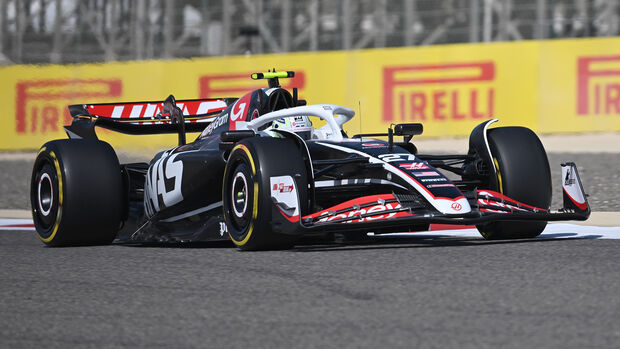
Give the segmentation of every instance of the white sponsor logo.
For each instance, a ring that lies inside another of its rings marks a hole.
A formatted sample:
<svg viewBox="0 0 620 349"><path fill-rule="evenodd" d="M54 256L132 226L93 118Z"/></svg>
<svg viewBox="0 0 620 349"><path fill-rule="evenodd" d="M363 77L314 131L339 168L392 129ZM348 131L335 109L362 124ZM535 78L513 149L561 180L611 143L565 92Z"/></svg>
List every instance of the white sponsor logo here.
<svg viewBox="0 0 620 349"><path fill-rule="evenodd" d="M382 154L377 157L388 163L390 162L401 161L413 161L416 159L415 155L407 153L397 153L393 154Z"/></svg>
<svg viewBox="0 0 620 349"><path fill-rule="evenodd" d="M421 163L411 163L399 164L399 167L409 170L427 170L431 168L429 166L425 164L420 162Z"/></svg>
<svg viewBox="0 0 620 349"><path fill-rule="evenodd" d="M183 169L183 162L175 160L179 153L168 156L169 152L165 152L149 169L147 173L145 187L145 195L144 197L147 214L150 216L161 209L159 203L159 197L161 196L164 207L169 207L183 200L181 188ZM171 189L167 191L165 179L174 179L173 185Z"/></svg>
<svg viewBox="0 0 620 349"><path fill-rule="evenodd" d="M346 222L348 223L353 222L359 222L376 220L381 219L388 219L394 217L398 212L392 212L385 214L384 212L387 210L398 209L402 207L398 202L393 205L391 203L387 203L384 205L379 205L372 206L368 208L361 208L358 210L353 210L346 213L342 213L319 219L319 222L328 222L341 219L348 218L354 218ZM376 213L376 215L360 218L355 218L353 217L371 213Z"/></svg>
<svg viewBox="0 0 620 349"><path fill-rule="evenodd" d="M242 116L245 110L246 105L247 104L243 102L241 103L236 103L234 107L232 109L231 117L231 121L235 122L236 121Z"/></svg>
<svg viewBox="0 0 620 349"><path fill-rule="evenodd" d="M425 178L420 180L423 182L444 182L448 180L445 178Z"/></svg>
<svg viewBox="0 0 620 349"><path fill-rule="evenodd" d="M227 227L225 222L219 222L220 230L220 235L223 236L227 233Z"/></svg>
<svg viewBox="0 0 620 349"><path fill-rule="evenodd" d="M217 128L227 122L228 118L228 113L221 115L206 127L204 131L202 132L201 136L206 136L211 134L215 128Z"/></svg>
<svg viewBox="0 0 620 349"><path fill-rule="evenodd" d="M284 183L281 183L277 184L273 184L273 186L272 190L281 193L287 193L291 192L294 188L294 186L292 185L285 185Z"/></svg>
<svg viewBox="0 0 620 349"><path fill-rule="evenodd" d="M281 204L281 207L286 208L286 214L293 217L299 215L299 211L298 196L294 180L291 176L278 176L274 177L270 177L271 196L277 204Z"/></svg>

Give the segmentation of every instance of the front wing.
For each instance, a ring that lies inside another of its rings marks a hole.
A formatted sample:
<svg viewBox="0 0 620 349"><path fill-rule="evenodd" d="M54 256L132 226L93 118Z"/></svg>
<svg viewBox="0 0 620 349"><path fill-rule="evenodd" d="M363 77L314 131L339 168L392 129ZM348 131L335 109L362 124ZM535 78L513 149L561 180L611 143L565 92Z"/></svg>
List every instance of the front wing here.
<svg viewBox="0 0 620 349"><path fill-rule="evenodd" d="M430 224L473 225L497 221L543 221L586 220L590 214L590 208L574 163L562 163L563 208L554 211L521 203L497 192L489 190L479 190L466 196L472 210L462 214L443 214L436 211L423 210L413 195L386 194L366 196L351 200L318 212L294 220L281 209L277 210L280 215L284 215L288 222L298 221L301 233L336 231L373 231L380 234L401 231L427 230L423 226ZM294 229L289 230L292 234Z"/></svg>

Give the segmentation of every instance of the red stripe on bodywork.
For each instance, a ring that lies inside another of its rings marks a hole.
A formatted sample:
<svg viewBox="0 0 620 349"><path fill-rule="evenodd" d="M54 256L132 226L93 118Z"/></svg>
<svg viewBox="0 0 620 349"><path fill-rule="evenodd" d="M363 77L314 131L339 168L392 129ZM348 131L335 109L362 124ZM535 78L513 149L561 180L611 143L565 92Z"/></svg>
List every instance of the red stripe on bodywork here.
<svg viewBox="0 0 620 349"><path fill-rule="evenodd" d="M475 226L473 225L459 225L439 224L430 224L429 231L453 230L470 229L475 228Z"/></svg>
<svg viewBox="0 0 620 349"><path fill-rule="evenodd" d="M296 223L299 222L299 215L291 216L287 215L286 213L282 211L278 205L276 205L276 207L281 214L289 221L292 223Z"/></svg>
<svg viewBox="0 0 620 349"><path fill-rule="evenodd" d="M88 105L87 109L90 114L102 117L112 117L113 110L117 107L123 107L120 115L114 118L129 118L134 107L139 105L141 108L138 117L155 117L157 113L163 111L163 102L130 102L128 103L116 103L94 104ZM177 104L182 105L184 114L189 115L198 115L198 110L203 103L211 104L205 113L224 110L226 108L224 100L218 99L206 99L202 100L177 100ZM150 106L156 106L153 115L146 115L147 107ZM216 105L224 104L220 106Z"/></svg>
<svg viewBox="0 0 620 349"><path fill-rule="evenodd" d="M538 211L547 212L547 210L526 204L513 199L500 193L490 190L478 190L477 192L478 196L477 200L485 200L485 197L479 194L483 192L489 193L491 197L502 200L506 202L512 206L513 205L517 204L524 207L529 209ZM501 205L497 205L499 202L490 201L485 203L485 204L498 206L501 207Z"/></svg>
<svg viewBox="0 0 620 349"><path fill-rule="evenodd" d="M314 218L324 214L330 211L338 211L346 208L350 208L349 211L354 209L353 206L371 203L378 203L377 201L381 199L384 200L392 200L396 198L391 194L379 194L377 195L366 196L350 200L321 211L312 214L304 217L304 219L309 218Z"/></svg>
<svg viewBox="0 0 620 349"><path fill-rule="evenodd" d="M573 203L574 204L580 209L586 211L588 207L587 203L586 202L580 203L575 200L563 187L564 194L565 193Z"/></svg>

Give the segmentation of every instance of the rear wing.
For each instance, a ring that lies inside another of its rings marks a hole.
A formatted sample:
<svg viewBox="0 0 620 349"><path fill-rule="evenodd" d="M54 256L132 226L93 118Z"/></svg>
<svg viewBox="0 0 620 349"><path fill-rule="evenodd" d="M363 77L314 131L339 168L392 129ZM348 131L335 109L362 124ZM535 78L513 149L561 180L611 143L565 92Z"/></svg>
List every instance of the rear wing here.
<svg viewBox="0 0 620 349"><path fill-rule="evenodd" d="M171 94L164 102L156 101L117 103L85 104L69 105L68 110L73 119L72 123L64 128L69 138L97 138L94 128L96 126L122 133L135 135L179 133L179 144L185 144L185 132L200 132L210 123L228 106L234 102L237 98L202 99L176 100Z"/></svg>

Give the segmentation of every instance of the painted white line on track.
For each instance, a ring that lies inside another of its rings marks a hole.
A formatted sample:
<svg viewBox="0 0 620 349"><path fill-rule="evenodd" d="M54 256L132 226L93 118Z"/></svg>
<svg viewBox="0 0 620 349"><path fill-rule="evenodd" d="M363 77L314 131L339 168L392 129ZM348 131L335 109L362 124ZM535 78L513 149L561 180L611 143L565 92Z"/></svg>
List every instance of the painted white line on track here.
<svg viewBox="0 0 620 349"><path fill-rule="evenodd" d="M572 224L552 223L547 225L546 229L538 238L546 239L561 238L581 238L604 239L620 239L620 227L612 227L590 226ZM384 234L380 236L396 237L394 236L411 237L458 237L481 238L479 232L475 228L471 229L455 229L439 230L424 232ZM31 231L35 230L31 219L12 219L0 218L0 230L27 230Z"/></svg>
<svg viewBox="0 0 620 349"><path fill-rule="evenodd" d="M12 219L0 218L0 230L34 230L34 227L32 219Z"/></svg>
<svg viewBox="0 0 620 349"><path fill-rule="evenodd" d="M604 239L620 239L620 227L610 227L588 226L572 224L552 223L547 225L543 232L538 238L544 239L563 238L581 238ZM476 228L472 229L440 230L429 232L401 233L385 234L380 236L387 236L392 237L396 236L409 237L455 237L482 238Z"/></svg>

